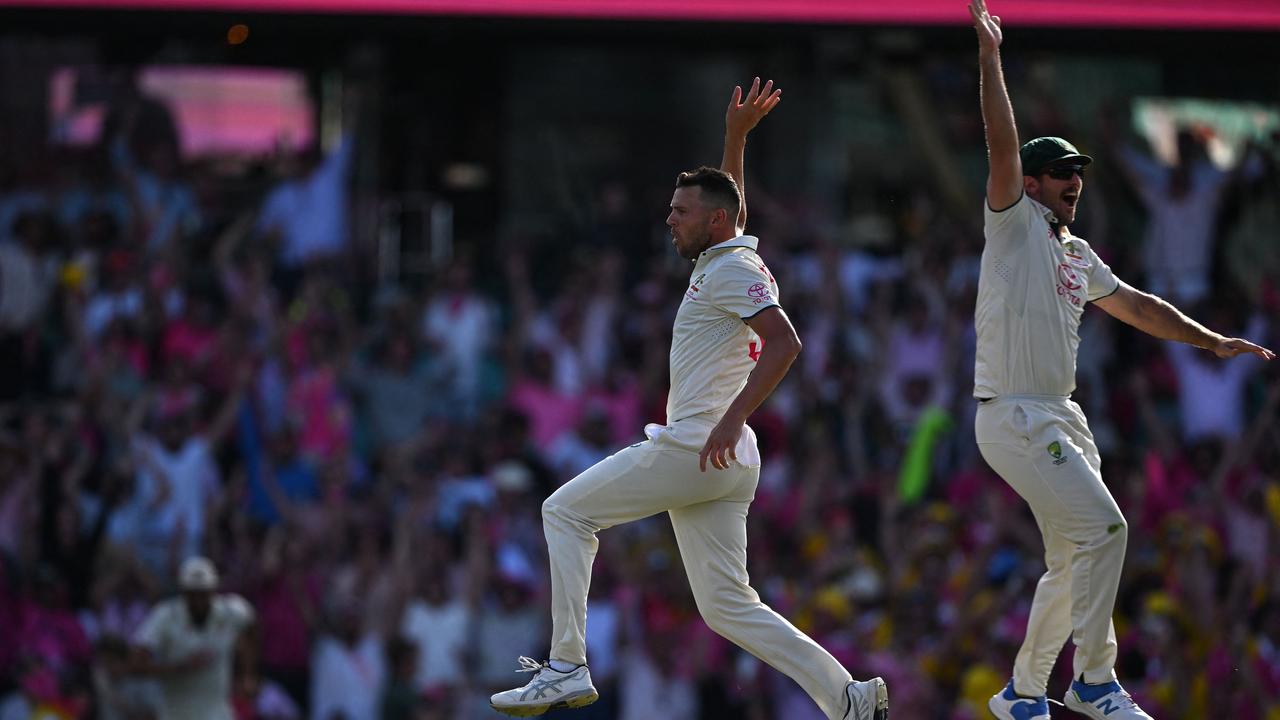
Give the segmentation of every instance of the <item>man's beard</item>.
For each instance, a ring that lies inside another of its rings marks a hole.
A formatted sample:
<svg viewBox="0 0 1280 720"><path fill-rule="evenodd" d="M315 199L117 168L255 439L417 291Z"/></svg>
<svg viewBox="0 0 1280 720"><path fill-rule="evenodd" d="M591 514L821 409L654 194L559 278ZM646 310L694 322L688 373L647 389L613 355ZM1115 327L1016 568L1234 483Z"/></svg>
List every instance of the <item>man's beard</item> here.
<svg viewBox="0 0 1280 720"><path fill-rule="evenodd" d="M691 260L695 260L710 244L711 239L709 230L704 228L694 236L697 240L688 243L682 248L677 245L677 251L684 259ZM687 235L685 239L689 239Z"/></svg>

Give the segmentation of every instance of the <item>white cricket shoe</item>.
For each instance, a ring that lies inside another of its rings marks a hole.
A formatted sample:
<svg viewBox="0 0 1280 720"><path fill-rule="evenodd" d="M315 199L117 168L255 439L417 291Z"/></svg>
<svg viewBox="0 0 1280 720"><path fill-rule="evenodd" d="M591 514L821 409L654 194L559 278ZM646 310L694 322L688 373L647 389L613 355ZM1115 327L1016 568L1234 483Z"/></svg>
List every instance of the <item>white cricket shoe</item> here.
<svg viewBox="0 0 1280 720"><path fill-rule="evenodd" d="M1115 681L1099 685L1089 685L1076 680L1072 684L1064 699L1064 703L1068 709L1095 720L1153 720L1150 715L1143 711L1126 691Z"/></svg>
<svg viewBox="0 0 1280 720"><path fill-rule="evenodd" d="M882 678L877 677L867 681L851 681L846 687L847 708L843 720L887 720L889 712L888 707L888 694L886 684Z"/></svg>
<svg viewBox="0 0 1280 720"><path fill-rule="evenodd" d="M1044 694L1034 698L1020 696L1015 693L1012 679L1004 690L990 698L988 705L991 714L999 720L1051 720L1047 699Z"/></svg>
<svg viewBox="0 0 1280 720"><path fill-rule="evenodd" d="M547 663L540 663L530 658L522 656L518 659L522 667L516 672L530 672L534 674L530 681L521 687L491 695L491 707L498 712L517 717L528 717L542 715L552 709L583 707L596 701L599 696L591 681L588 667L583 665L566 672L557 671Z"/></svg>

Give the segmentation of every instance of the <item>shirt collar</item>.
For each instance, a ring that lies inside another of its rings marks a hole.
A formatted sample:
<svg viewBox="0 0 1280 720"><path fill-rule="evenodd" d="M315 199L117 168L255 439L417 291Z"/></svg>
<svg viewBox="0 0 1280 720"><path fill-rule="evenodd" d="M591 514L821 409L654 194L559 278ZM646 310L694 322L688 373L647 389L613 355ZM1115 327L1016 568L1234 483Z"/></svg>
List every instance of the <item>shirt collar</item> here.
<svg viewBox="0 0 1280 720"><path fill-rule="evenodd" d="M1046 206L1028 197L1027 200L1031 202L1033 206L1044 218L1049 224L1056 224L1058 221L1055 214Z"/></svg>
<svg viewBox="0 0 1280 720"><path fill-rule="evenodd" d="M1044 218L1049 225L1054 236L1060 243L1064 243L1074 237L1069 228L1066 228L1066 237L1059 235L1056 231L1060 223L1053 211L1046 206L1028 197L1027 200L1031 202L1033 206Z"/></svg>
<svg viewBox="0 0 1280 720"><path fill-rule="evenodd" d="M741 235L731 239L711 246L704 250L702 255L715 251L739 247L747 248L754 251L758 249L758 245L759 241L757 237L748 235Z"/></svg>

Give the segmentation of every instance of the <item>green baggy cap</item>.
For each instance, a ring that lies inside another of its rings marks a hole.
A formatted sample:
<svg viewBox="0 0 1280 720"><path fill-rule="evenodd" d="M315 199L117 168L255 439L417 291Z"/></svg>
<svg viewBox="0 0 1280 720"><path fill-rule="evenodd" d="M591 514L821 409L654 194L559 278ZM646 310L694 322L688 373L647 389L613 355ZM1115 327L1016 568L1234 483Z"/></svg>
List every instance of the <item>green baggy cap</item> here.
<svg viewBox="0 0 1280 720"><path fill-rule="evenodd" d="M1020 157L1024 175L1037 176L1049 166L1060 164L1077 164L1084 166L1092 162L1092 157L1079 153L1076 147L1062 138L1047 136L1033 139L1025 143L1020 150Z"/></svg>

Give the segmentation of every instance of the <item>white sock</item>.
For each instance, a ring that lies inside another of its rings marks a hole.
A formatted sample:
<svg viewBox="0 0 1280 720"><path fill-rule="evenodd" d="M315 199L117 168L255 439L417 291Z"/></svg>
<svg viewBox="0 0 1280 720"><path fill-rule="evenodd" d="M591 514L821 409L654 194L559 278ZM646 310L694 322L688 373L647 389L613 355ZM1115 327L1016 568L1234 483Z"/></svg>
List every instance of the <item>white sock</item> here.
<svg viewBox="0 0 1280 720"><path fill-rule="evenodd" d="M549 661L549 666L558 672L565 673L570 672L580 666L570 663L554 659Z"/></svg>

